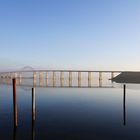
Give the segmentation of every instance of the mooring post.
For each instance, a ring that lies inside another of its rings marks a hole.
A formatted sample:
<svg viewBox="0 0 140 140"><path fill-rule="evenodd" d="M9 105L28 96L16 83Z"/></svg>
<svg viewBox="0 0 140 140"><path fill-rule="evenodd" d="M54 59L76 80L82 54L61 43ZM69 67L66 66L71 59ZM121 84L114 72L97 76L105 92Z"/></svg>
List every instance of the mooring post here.
<svg viewBox="0 0 140 140"><path fill-rule="evenodd" d="M125 127L126 123L126 85L124 83L123 88L123 124Z"/></svg>
<svg viewBox="0 0 140 140"><path fill-rule="evenodd" d="M16 80L14 77L13 82L13 111L14 125L15 129L18 125L18 119L17 110L17 106L16 93Z"/></svg>
<svg viewBox="0 0 140 140"><path fill-rule="evenodd" d="M64 74L61 70L60 77L61 88L62 87L64 86Z"/></svg>
<svg viewBox="0 0 140 140"><path fill-rule="evenodd" d="M35 121L35 88L32 88L32 121Z"/></svg>
<svg viewBox="0 0 140 140"><path fill-rule="evenodd" d="M78 87L81 87L81 72L78 72Z"/></svg>

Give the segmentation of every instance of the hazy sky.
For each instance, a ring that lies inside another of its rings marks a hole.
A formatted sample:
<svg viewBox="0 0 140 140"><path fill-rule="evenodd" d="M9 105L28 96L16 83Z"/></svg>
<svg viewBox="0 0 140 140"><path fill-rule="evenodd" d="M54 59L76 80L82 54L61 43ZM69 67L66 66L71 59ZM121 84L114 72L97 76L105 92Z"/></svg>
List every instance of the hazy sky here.
<svg viewBox="0 0 140 140"><path fill-rule="evenodd" d="M104 70L140 70L140 0L0 0L0 70L14 68L19 69L25 66L31 66L35 68L58 69L81 69Z"/></svg>

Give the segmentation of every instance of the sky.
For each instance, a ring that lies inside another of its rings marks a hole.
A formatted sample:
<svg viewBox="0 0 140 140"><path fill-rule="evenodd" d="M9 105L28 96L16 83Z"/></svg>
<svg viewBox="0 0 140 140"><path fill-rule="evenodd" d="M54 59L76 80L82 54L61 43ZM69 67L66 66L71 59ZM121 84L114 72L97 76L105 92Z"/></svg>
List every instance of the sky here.
<svg viewBox="0 0 140 140"><path fill-rule="evenodd" d="M35 69L72 69L95 70L140 70L140 0L0 0L0 71L15 69L21 69L26 66L30 66Z"/></svg>

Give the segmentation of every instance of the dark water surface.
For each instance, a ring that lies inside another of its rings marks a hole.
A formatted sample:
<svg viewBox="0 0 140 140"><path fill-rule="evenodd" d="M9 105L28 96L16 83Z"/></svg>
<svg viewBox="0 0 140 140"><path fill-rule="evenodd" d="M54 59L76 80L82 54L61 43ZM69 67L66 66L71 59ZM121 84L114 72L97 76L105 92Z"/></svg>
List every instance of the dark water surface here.
<svg viewBox="0 0 140 140"><path fill-rule="evenodd" d="M12 86L4 85L0 85L0 140L30 140L34 139L39 140L50 140L54 139L75 140L105 140L103 139L112 140L140 140L140 90L139 85L128 85L126 91L125 106L124 103L124 97L123 90L121 86L114 88L40 88L36 88L36 118L34 126L32 123L31 111L32 103L31 105L32 98L31 93L31 89L26 90L20 87L17 87L18 118L19 125L15 132L13 128L13 101Z"/></svg>

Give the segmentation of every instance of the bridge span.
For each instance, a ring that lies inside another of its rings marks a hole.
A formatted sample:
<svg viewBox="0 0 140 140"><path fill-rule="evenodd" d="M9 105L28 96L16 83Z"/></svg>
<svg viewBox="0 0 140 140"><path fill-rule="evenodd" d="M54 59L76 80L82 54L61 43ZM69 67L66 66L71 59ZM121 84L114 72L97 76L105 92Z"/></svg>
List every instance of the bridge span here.
<svg viewBox="0 0 140 140"><path fill-rule="evenodd" d="M11 79L16 78L17 80L17 85L23 85L29 86L30 85L34 87L40 86L45 87L98 87L104 87L102 82L105 74L108 74L108 80L114 78L114 77L122 72L127 72L125 71L106 71L88 70L22 70L20 71L16 71L0 72L0 83L7 84L11 84ZM98 80L98 85L93 85L93 81L95 80L95 76L97 78L96 81ZM32 84L27 84L26 82L22 83L27 79L33 82L30 83ZM85 80L87 81L87 85L82 85L82 81ZM74 84L74 80L78 81L77 82L77 85ZM65 81L67 82L67 86L66 86ZM58 82L59 80L59 85L57 84ZM131 71L126 71L129 72ZM51 82L51 86L50 84Z"/></svg>

